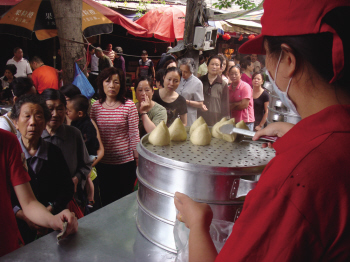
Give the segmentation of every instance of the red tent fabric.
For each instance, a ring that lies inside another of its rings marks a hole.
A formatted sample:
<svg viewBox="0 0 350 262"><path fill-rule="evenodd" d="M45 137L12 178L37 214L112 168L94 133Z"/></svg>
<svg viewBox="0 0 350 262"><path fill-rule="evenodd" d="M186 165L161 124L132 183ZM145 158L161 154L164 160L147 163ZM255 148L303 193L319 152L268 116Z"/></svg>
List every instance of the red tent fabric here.
<svg viewBox="0 0 350 262"><path fill-rule="evenodd" d="M135 36L141 37L145 37L146 33L147 33L147 29L130 20L117 12L107 7L92 0L82 0L86 3L90 5L96 9L100 12L115 24L117 24L123 27L131 34ZM0 5L15 5L22 1L23 0L0 0Z"/></svg>
<svg viewBox="0 0 350 262"><path fill-rule="evenodd" d="M135 36L141 37L145 37L147 33L147 29L130 20L117 12L103 5L92 0L82 0L85 2L95 8L115 24L117 24L121 26L126 29L129 33Z"/></svg>
<svg viewBox="0 0 350 262"><path fill-rule="evenodd" d="M183 40L185 21L185 9L170 5L171 6L162 7L154 9L149 11L139 19L135 22L148 30L148 32L145 37L151 37L153 36L158 39L169 42L174 42L176 38L178 40Z"/></svg>

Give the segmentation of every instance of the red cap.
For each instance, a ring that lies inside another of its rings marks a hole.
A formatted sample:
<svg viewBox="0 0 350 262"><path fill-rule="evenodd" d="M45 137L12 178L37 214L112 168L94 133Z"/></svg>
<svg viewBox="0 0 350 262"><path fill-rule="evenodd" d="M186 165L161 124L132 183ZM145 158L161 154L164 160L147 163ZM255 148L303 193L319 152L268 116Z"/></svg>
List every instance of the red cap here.
<svg viewBox="0 0 350 262"><path fill-rule="evenodd" d="M261 19L262 30L260 35L246 42L239 48L239 52L245 54L265 54L265 51L263 47L263 40L264 36L287 36L322 33L325 32L329 32L333 34L333 42L332 55L334 76L330 83L334 82L339 77L344 65L344 54L342 41L333 28L327 24L321 23L322 18L330 11L337 7L346 6L350 6L350 0L265 0L263 5L264 9L264 13Z"/></svg>

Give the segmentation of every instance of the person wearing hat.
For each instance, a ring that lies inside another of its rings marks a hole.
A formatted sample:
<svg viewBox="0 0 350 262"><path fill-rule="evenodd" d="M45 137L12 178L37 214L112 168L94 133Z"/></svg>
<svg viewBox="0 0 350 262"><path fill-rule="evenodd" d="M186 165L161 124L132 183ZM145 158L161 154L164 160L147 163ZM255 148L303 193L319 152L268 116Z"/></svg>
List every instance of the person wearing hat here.
<svg viewBox="0 0 350 262"><path fill-rule="evenodd" d="M103 71L106 67L107 68L113 67L113 64L108 56L105 55L100 47L97 47L95 50L95 54L99 59L98 63L99 67L99 72Z"/></svg>
<svg viewBox="0 0 350 262"><path fill-rule="evenodd" d="M261 35L243 44L239 49L240 53L266 54L266 70L271 83L283 104L300 116L302 120L295 125L281 122L272 123L255 134L253 141L264 135L280 137L273 145L276 155L265 168L256 187L248 193L240 216L235 222L230 236L218 255L209 233L209 228L213 215L210 207L206 204L196 202L184 194L175 193L175 205L179 211L177 218L190 228L189 243L189 261L350 261L350 170L348 162L350 158L350 81L348 77L350 73L350 44L348 35L350 31L347 21L350 10L350 1L346 0L331 1L325 0L264 0L264 14L261 19L262 28Z"/></svg>
<svg viewBox="0 0 350 262"><path fill-rule="evenodd" d="M148 54L146 50L143 50L141 55L141 59L139 61L139 65L137 68L136 73L136 77L143 77L141 76L148 77L152 77L154 80L155 76L155 71L153 61L150 59L148 59Z"/></svg>

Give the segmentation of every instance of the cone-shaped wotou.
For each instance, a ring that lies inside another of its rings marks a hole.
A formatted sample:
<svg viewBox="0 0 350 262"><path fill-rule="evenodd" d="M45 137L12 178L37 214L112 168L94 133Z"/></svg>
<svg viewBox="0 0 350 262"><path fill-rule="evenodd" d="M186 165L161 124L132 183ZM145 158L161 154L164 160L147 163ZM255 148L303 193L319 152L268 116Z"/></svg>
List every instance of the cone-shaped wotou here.
<svg viewBox="0 0 350 262"><path fill-rule="evenodd" d="M203 117L201 116L196 120L194 121L190 128L190 136L194 130L201 125L205 123L206 123Z"/></svg>
<svg viewBox="0 0 350 262"><path fill-rule="evenodd" d="M236 128L244 129L249 130L249 129L243 120L242 120L236 124Z"/></svg>
<svg viewBox="0 0 350 262"><path fill-rule="evenodd" d="M165 146L170 144L170 134L168 128L163 120L157 126L150 134L148 138L148 140L152 145L161 146Z"/></svg>
<svg viewBox="0 0 350 262"><path fill-rule="evenodd" d="M235 138L236 140L237 135L236 133L230 134L224 134L220 132L222 135L222 139L229 142L234 142ZM225 122L221 125L222 127L222 125L231 124L233 128L235 125L235 120L236 119L232 118L231 119Z"/></svg>
<svg viewBox="0 0 350 262"><path fill-rule="evenodd" d="M181 120L180 118L176 118L176 119L169 128L170 138L171 141L185 141L187 138L187 133L182 121Z"/></svg>
<svg viewBox="0 0 350 262"><path fill-rule="evenodd" d="M226 122L228 119L225 117L224 117L212 127L212 135L213 137L221 139L222 138L222 134L218 132L219 127L223 124L222 123Z"/></svg>
<svg viewBox="0 0 350 262"><path fill-rule="evenodd" d="M211 134L206 122L195 129L192 133L190 137L190 141L195 145L199 145L203 146L205 145L209 145L211 141Z"/></svg>

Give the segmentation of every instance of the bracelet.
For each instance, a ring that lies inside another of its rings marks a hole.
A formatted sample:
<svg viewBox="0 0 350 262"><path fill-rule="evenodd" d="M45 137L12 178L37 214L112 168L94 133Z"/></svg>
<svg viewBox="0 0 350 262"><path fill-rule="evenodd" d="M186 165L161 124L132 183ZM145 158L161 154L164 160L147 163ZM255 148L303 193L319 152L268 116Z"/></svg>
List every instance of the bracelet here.
<svg viewBox="0 0 350 262"><path fill-rule="evenodd" d="M140 117L142 117L142 115L147 115L147 113L142 113L141 112Z"/></svg>

